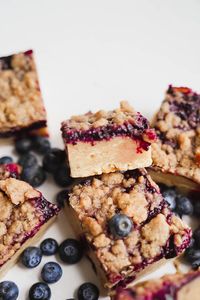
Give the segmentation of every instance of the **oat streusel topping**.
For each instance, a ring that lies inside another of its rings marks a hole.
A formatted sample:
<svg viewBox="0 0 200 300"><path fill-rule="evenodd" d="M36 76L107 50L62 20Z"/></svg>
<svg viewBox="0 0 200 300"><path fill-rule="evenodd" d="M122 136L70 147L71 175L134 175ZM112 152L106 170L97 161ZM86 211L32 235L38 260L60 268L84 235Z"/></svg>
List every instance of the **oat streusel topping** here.
<svg viewBox="0 0 200 300"><path fill-rule="evenodd" d="M46 120L46 115L42 99L37 76L35 64L33 59L32 52L30 53L21 53L8 57L0 58L0 132L6 132L15 128L22 128L27 127L33 124L33 123Z"/></svg>
<svg viewBox="0 0 200 300"><path fill-rule="evenodd" d="M89 180L82 184L75 186L70 195L69 202L77 215L87 240L95 252L104 270L108 277L113 273L123 275L143 268L142 263L150 264L160 256L164 256L165 248L170 238L173 237L174 248L180 247L186 238L186 232L189 228L177 217L172 215L161 195L158 187L152 180L144 169L122 173L118 173L105 174ZM125 239L117 239L110 234L108 227L108 221L117 213L125 214L130 217L134 225L130 234Z"/></svg>
<svg viewBox="0 0 200 300"><path fill-rule="evenodd" d="M117 109L112 111L107 111L101 110L95 113L89 112L83 115L72 116L70 120L66 121L66 123L70 129L83 130L87 130L91 128L91 127L95 128L108 125L109 123L113 123L118 125L122 125L126 121L133 120L133 119L138 117L138 113L133 109L127 101L121 101L120 106L121 107Z"/></svg>
<svg viewBox="0 0 200 300"><path fill-rule="evenodd" d="M159 169L162 171L180 175L188 178L200 184L200 96L187 88L179 88L169 87L166 96L156 117L152 124L156 129L158 137L157 142L152 145L152 155L154 167Z"/></svg>
<svg viewBox="0 0 200 300"><path fill-rule="evenodd" d="M31 187L28 183L13 178L9 178L4 180L0 180L0 266L4 264L8 259L12 257L17 250L21 247L24 241L34 235L34 231L36 233L41 225L45 222L46 216L44 218L44 212L39 206L37 202L41 203L42 197L40 193ZM52 205L45 200L44 199L46 206Z"/></svg>

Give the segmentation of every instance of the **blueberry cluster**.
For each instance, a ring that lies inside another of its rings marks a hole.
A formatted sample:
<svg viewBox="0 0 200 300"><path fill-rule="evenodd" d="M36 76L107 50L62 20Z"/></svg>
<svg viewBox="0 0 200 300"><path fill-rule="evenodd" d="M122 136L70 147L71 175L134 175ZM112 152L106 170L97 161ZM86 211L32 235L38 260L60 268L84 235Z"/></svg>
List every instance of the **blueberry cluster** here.
<svg viewBox="0 0 200 300"><path fill-rule="evenodd" d="M70 176L70 171L68 166L66 163L66 156L65 151L57 148L51 148L50 142L48 138L39 136L32 137L24 137L16 140L15 145L15 149L18 155L19 155L18 164L22 166L21 179L27 182L33 186L33 187L37 187L44 183L47 177L47 174L52 174L53 177L56 183L57 184L62 187L66 187L72 183L72 179ZM0 164L13 163L13 158L9 156L4 156L0 158ZM40 164L37 157L34 152L42 156L42 163Z"/></svg>
<svg viewBox="0 0 200 300"><path fill-rule="evenodd" d="M193 236L191 240L190 246L186 249L185 254L185 259L190 265L191 263L192 269L197 270L200 266L200 227L193 232Z"/></svg>
<svg viewBox="0 0 200 300"><path fill-rule="evenodd" d="M172 211L179 215L181 218L184 214L185 215L200 217L200 199L195 199L199 198L199 196L195 194L187 196L184 195L178 192L175 188L171 187L168 187L164 185L160 185L160 189L162 194Z"/></svg>
<svg viewBox="0 0 200 300"><path fill-rule="evenodd" d="M55 239L49 238L41 242L40 247L29 247L24 250L21 256L21 262L25 267L29 268L33 268L37 267L40 263L43 255L48 256L58 254L62 262L69 264L74 264L80 261L83 256L83 248L80 242L74 239L65 239L59 246ZM49 284L55 283L61 279L63 272L61 266L55 262L52 261L45 263L41 271L41 279L43 280L32 285L29 291L29 300L47 300L51 299L51 290ZM78 288L77 296L78 300L97 300L99 297L99 291L97 287L92 283L86 282ZM5 300L16 300L19 295L19 290L17 286L14 282L10 281L4 281L0 283L0 299Z"/></svg>

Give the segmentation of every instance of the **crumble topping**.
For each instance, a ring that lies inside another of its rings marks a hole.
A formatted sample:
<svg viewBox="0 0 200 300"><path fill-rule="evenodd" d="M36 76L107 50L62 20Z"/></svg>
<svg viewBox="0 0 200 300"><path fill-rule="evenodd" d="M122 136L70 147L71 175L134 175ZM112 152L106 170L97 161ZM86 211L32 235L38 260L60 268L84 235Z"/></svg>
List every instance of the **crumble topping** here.
<svg viewBox="0 0 200 300"><path fill-rule="evenodd" d="M200 170L199 166L200 162L200 95L197 94L186 88L179 88L169 87L168 91L159 111L156 116L155 120L153 122L153 126L155 127L158 137L157 142L152 145L152 150L153 166L165 172L175 173L179 175L184 176L200 184Z"/></svg>
<svg viewBox="0 0 200 300"><path fill-rule="evenodd" d="M19 181L13 178L8 178L8 179L0 181L0 190L4 192L9 198L12 203L16 205L24 203L27 199L32 198L40 197L40 193L34 189L27 183L23 181Z"/></svg>
<svg viewBox="0 0 200 300"><path fill-rule="evenodd" d="M0 58L0 131L3 132L11 131L16 128L22 128L30 126L34 123L46 120L46 115L41 96L35 65L32 54L32 50L28 52L13 55L8 57L4 57Z"/></svg>
<svg viewBox="0 0 200 300"><path fill-rule="evenodd" d="M138 113L133 109L127 101L121 101L120 104L120 108L119 108L115 110L106 112L107 111L101 110L95 113L89 112L84 115L72 116L70 120L66 121L67 124L70 129L83 130L87 130L91 128L91 127L95 128L108 125L109 123L113 123L118 125L122 125L123 124L127 121L133 121L134 118L136 118L135 122L136 121L138 117Z"/></svg>
<svg viewBox="0 0 200 300"><path fill-rule="evenodd" d="M158 187L152 180L144 168L132 171L128 171L124 173L119 172L101 175L87 180L83 183L75 186L70 195L69 202L76 214L87 240L91 246L99 260L107 276L108 280L112 281L112 274L119 274L123 277L132 272L137 272L142 269L147 265L165 256L169 245L169 240L172 241L175 252L174 256L183 251L186 246L182 246L185 242L189 243L190 237L190 229L177 217L171 213L160 193ZM117 213L125 214L130 217L133 223L133 228L130 234L126 237L122 239L116 238L109 232L108 225L109 220Z"/></svg>
<svg viewBox="0 0 200 300"><path fill-rule="evenodd" d="M106 111L101 110L95 113L89 112L83 115L76 116L72 116L71 119L67 120L62 123L61 129L64 140L67 144L69 143L76 144L77 141L90 142L98 141L103 139L108 140L111 138L118 136L126 136L135 139L144 143L140 146L147 149L151 143L156 140L156 136L154 130L149 128L149 122L140 113L135 111L125 100L120 103L120 108L110 111L104 112Z"/></svg>
<svg viewBox="0 0 200 300"><path fill-rule="evenodd" d="M47 220L58 212L56 206L48 202L42 197L41 193L35 190L28 184L22 181L13 178L9 178L4 180L0 180L0 266L4 264L7 260L13 256L16 251L20 248L25 240L29 238L34 235ZM45 209L40 206L45 204ZM49 211L49 215L47 217L47 210Z"/></svg>

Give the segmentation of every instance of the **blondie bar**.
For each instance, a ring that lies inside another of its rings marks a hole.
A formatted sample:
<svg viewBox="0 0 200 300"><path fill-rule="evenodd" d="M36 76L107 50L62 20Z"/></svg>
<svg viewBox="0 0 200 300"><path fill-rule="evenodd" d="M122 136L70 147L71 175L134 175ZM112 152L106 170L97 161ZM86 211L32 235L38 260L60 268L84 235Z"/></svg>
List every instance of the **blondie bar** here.
<svg viewBox="0 0 200 300"><path fill-rule="evenodd" d="M9 56L0 58L0 137L7 137L12 136L20 132L35 130L38 130L40 134L47 134L46 127L46 114L42 98L32 50L30 50L23 53L16 54Z"/></svg>
<svg viewBox="0 0 200 300"><path fill-rule="evenodd" d="M0 180L0 275L2 276L16 261L24 249L32 243L36 241L48 226L52 223L59 211L57 207L46 200L39 191L32 188L29 184L14 178L8 178L4 180Z"/></svg>
<svg viewBox="0 0 200 300"><path fill-rule="evenodd" d="M167 259L175 257L184 251L184 249L190 244L191 231L184 222L170 211L157 186L152 180L145 169L138 169L123 173L117 172L94 177L86 180L82 183L74 187L66 204L66 210L71 223L74 227L76 234L86 240L88 247L88 255L94 263L102 279L104 286L109 288L132 281L144 272L148 272L157 265L156 262L163 262Z"/></svg>
<svg viewBox="0 0 200 300"><path fill-rule="evenodd" d="M150 166L152 162L151 155L151 144L156 138L154 130L150 128L147 119L137 112L125 101L120 103L120 108L110 112L100 111L93 113L90 112L84 115L71 117L71 119L63 122L61 129L68 156L72 177L85 177L105 173L113 172L117 170L124 171L137 168Z"/></svg>
<svg viewBox="0 0 200 300"><path fill-rule="evenodd" d="M155 128L158 136L157 142L152 145L152 150L153 166L150 172L154 180L169 185L174 185L186 190L189 191L193 190L200 191L200 95L187 88L180 87L180 88L170 86L167 91L165 99L162 104L160 109L154 119L152 124Z"/></svg>
<svg viewBox="0 0 200 300"><path fill-rule="evenodd" d="M115 293L111 297L112 300L156 300L154 299L165 300L199 300L200 298L200 271L190 272L185 274L181 274L177 273L178 274L166 275L159 279L151 280L137 284L137 285L129 288L125 288L120 287L116 289Z"/></svg>

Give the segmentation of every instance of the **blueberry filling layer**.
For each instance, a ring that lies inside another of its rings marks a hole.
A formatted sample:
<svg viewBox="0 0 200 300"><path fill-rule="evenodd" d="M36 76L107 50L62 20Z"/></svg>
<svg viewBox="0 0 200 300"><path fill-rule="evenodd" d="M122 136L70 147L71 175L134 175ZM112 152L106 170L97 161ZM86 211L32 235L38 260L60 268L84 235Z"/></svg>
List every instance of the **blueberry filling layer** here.
<svg viewBox="0 0 200 300"><path fill-rule="evenodd" d="M40 120L42 121L37 121L33 123L28 126L24 127L17 126L17 127L10 128L6 130L2 131L0 131L0 137L10 137L14 135L12 134L20 134L18 135L25 133L42 128L47 127L47 121L45 120Z"/></svg>
<svg viewBox="0 0 200 300"><path fill-rule="evenodd" d="M164 280L160 287L154 288L154 291L152 291L147 287L142 295L137 294L137 287L132 289L130 288L124 289L124 286L118 286L116 290L116 296L112 299L116 300L120 299L129 300L133 299L148 300L163 300L170 299L177 300L177 296L179 291L186 285L200 276L200 272L196 272L185 276L185 278L180 280L180 281L176 282L176 278L174 278L174 281L166 279L166 281Z"/></svg>
<svg viewBox="0 0 200 300"><path fill-rule="evenodd" d="M29 198L30 203L34 206L36 210L40 215L39 221L37 225L29 232L26 232L24 238L21 243L23 244L26 240L34 236L41 227L44 224L50 219L54 216L58 214L59 210L60 209L53 204L49 202L42 196L41 197L30 199Z"/></svg>
<svg viewBox="0 0 200 300"><path fill-rule="evenodd" d="M150 129L149 130L148 121L140 115L139 121L134 124L130 123L132 122L127 122L122 125L117 125L112 123L105 126L101 126L96 128L91 128L88 130L82 130L78 131L74 129L69 128L67 123L63 123L62 129L62 134L64 139L67 144L75 144L78 142L92 142L104 140L109 140L115 137L121 137L119 136L129 137L133 139L138 141L138 145L143 149L148 150L150 143L143 140L143 134L146 134L148 137L148 139L154 141L156 137L154 130Z"/></svg>

